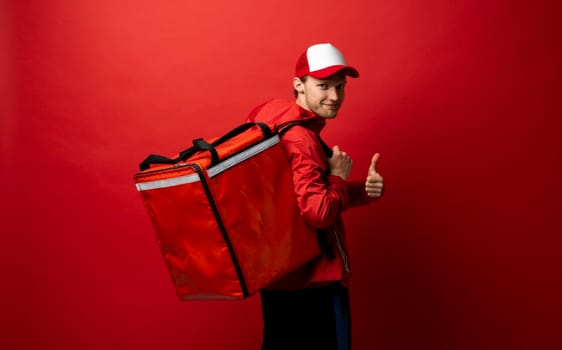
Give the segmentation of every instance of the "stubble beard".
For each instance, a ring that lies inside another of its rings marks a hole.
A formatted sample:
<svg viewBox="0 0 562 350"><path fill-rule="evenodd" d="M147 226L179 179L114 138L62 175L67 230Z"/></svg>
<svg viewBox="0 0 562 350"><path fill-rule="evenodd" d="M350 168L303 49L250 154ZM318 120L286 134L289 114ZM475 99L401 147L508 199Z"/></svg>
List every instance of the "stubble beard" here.
<svg viewBox="0 0 562 350"><path fill-rule="evenodd" d="M324 105L320 104L316 109L315 113L319 116L327 119L331 119L336 117L338 113L340 106L336 108L332 109L333 108L326 108Z"/></svg>

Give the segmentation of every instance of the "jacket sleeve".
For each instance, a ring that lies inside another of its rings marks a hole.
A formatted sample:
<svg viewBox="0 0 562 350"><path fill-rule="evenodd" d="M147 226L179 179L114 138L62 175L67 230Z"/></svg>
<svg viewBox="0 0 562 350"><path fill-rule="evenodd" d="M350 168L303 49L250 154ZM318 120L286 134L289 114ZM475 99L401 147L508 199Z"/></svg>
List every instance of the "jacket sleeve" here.
<svg viewBox="0 0 562 350"><path fill-rule="evenodd" d="M314 132L304 128L293 128L284 134L282 140L292 169L295 192L298 206L305 221L314 228L324 228L333 224L339 216L350 204L347 182L338 176L328 175L325 156Z"/></svg>
<svg viewBox="0 0 562 350"><path fill-rule="evenodd" d="M348 191L350 200L349 207L355 207L365 205L374 202L377 198L369 197L365 189L365 180L355 180L349 181L349 179L347 183L348 185Z"/></svg>

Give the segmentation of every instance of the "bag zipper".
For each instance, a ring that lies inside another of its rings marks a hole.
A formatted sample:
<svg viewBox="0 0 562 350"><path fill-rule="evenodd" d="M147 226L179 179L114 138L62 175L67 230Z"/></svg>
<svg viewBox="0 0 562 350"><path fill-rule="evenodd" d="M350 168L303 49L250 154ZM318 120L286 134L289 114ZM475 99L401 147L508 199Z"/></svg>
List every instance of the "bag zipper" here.
<svg viewBox="0 0 562 350"><path fill-rule="evenodd" d="M335 229L332 229L338 248L342 257L343 262L344 266L346 272L350 273L351 272L349 267L348 258L344 251L337 233Z"/></svg>

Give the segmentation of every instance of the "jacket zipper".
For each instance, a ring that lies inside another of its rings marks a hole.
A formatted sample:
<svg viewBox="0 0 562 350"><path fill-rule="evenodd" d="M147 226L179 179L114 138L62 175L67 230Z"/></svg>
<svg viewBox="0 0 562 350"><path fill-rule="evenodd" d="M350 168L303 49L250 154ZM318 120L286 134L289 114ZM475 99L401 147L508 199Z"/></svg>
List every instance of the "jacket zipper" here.
<svg viewBox="0 0 562 350"><path fill-rule="evenodd" d="M337 245L339 250L342 257L343 262L344 266L346 272L350 273L349 263L348 262L348 258L344 251L337 233L335 229L332 229L332 231L336 240Z"/></svg>

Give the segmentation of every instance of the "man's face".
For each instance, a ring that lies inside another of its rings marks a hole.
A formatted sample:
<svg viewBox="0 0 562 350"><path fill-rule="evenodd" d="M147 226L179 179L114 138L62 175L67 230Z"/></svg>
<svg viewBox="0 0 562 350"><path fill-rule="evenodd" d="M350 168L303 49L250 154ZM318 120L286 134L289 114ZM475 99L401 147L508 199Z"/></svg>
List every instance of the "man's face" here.
<svg viewBox="0 0 562 350"><path fill-rule="evenodd" d="M345 93L346 77L345 72L339 72L325 79L318 79L308 76L304 80L297 78L294 79L294 89L298 92L297 99L297 104L323 118L335 118L343 102Z"/></svg>

